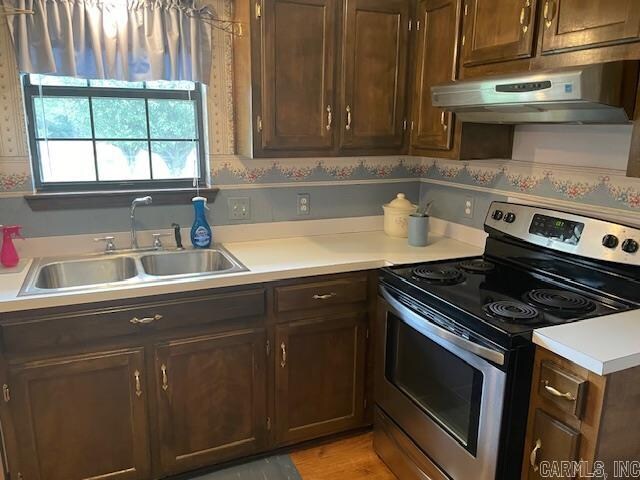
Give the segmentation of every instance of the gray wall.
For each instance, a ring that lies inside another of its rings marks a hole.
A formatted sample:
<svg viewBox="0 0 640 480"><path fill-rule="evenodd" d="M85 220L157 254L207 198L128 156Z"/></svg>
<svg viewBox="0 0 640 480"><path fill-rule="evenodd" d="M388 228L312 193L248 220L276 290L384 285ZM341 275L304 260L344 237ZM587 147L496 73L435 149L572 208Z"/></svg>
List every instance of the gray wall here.
<svg viewBox="0 0 640 480"><path fill-rule="evenodd" d="M472 189L468 189L431 184L422 182L420 185L420 197L422 202L434 201L431 211L431 215L453 222L481 229L483 228L485 218L492 201L506 201L506 197L478 191ZM465 203L467 199L471 199L473 206L473 213L471 217L465 216Z"/></svg>
<svg viewBox="0 0 640 480"><path fill-rule="evenodd" d="M417 180L397 183L377 183L351 185L309 186L299 185L288 187L221 190L209 213L211 225L220 225L366 216L382 214L382 205L393 199L398 192L403 192L414 202L418 200L420 193L420 184ZM24 237L34 237L127 231L129 227L128 208L118 208L33 212L22 197L0 198L0 217L5 224L22 224ZM189 205L139 207L137 211L138 227L143 230L169 228L172 221L188 227L193 221L193 207ZM243 222L229 220L227 206L229 197L249 197L251 204L251 219ZM308 193L310 197L310 215L298 216L296 204L298 193Z"/></svg>

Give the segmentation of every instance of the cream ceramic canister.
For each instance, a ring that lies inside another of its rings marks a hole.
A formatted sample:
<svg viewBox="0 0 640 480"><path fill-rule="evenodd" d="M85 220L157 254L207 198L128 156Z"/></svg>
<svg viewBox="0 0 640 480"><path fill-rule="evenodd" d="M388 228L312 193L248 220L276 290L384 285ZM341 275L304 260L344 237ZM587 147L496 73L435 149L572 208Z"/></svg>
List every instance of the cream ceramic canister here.
<svg viewBox="0 0 640 480"><path fill-rule="evenodd" d="M417 211L417 205L412 204L403 193L399 193L396 198L387 204L383 205L384 215L384 230L386 234L393 237L406 238L408 237L408 219L409 215Z"/></svg>

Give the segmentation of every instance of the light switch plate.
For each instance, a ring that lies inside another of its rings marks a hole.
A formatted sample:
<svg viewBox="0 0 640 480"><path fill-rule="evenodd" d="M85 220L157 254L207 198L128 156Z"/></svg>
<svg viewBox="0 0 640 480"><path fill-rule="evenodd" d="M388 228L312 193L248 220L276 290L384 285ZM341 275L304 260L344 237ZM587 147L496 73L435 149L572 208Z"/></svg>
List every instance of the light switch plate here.
<svg viewBox="0 0 640 480"><path fill-rule="evenodd" d="M310 215L310 194L307 193L297 194L297 215Z"/></svg>
<svg viewBox="0 0 640 480"><path fill-rule="evenodd" d="M230 220L249 220L251 217L251 212L250 197L230 197L228 200L228 216Z"/></svg>

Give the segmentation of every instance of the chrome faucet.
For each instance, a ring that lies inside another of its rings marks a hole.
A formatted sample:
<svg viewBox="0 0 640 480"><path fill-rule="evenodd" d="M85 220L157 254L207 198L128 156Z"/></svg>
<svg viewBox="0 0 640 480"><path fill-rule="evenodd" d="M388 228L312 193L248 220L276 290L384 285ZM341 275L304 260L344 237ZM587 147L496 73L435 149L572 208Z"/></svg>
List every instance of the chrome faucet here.
<svg viewBox="0 0 640 480"><path fill-rule="evenodd" d="M130 229L131 237L131 249L138 249L139 247L137 237L135 217L135 210L138 205L150 205L152 202L152 196L144 196L146 197L135 198L132 202L130 210L130 214L131 230Z"/></svg>

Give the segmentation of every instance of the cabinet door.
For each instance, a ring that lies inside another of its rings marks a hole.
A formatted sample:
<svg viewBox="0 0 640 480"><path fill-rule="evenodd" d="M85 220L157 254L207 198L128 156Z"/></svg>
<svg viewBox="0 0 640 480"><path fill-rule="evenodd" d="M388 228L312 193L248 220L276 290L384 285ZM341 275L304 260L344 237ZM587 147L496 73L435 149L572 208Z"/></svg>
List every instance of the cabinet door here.
<svg viewBox="0 0 640 480"><path fill-rule="evenodd" d="M170 342L156 347L155 361L161 460L163 473L170 474L205 466L224 460L254 453L264 446L266 427L266 401L265 352L266 338L263 330L247 330Z"/></svg>
<svg viewBox="0 0 640 480"><path fill-rule="evenodd" d="M346 0L346 5L343 38L342 90L341 127L341 148L346 149L397 149L399 154L403 146L405 113L409 24L409 0Z"/></svg>
<svg viewBox="0 0 640 480"><path fill-rule="evenodd" d="M301 441L349 429L360 425L363 420L366 321L364 314L350 314L295 322L276 327L276 415L277 441L279 445Z"/></svg>
<svg viewBox="0 0 640 480"><path fill-rule="evenodd" d="M12 369L10 383L12 395L11 401L17 438L21 454L20 463L22 478L30 480L64 480L99 479L120 480L147 479L149 475L149 449L146 398L146 378L144 374L142 348L84 356L59 358L25 364Z"/></svg>
<svg viewBox="0 0 640 480"><path fill-rule="evenodd" d="M266 150L320 150L333 148L334 86L334 66L337 62L335 49L337 0L264 0L262 43L262 148Z"/></svg>
<svg viewBox="0 0 640 480"><path fill-rule="evenodd" d="M431 87L435 85L445 83L454 79L456 66L457 14L457 0L421 0L418 5L418 14L416 56L417 60L414 75L414 97L411 136L411 144L413 148L447 150L451 148L453 118L452 114L432 106L431 95Z"/></svg>
<svg viewBox="0 0 640 480"><path fill-rule="evenodd" d="M464 66L472 66L532 57L534 50L533 44L536 6L538 0L466 0L464 8L464 38L462 54Z"/></svg>
<svg viewBox="0 0 640 480"><path fill-rule="evenodd" d="M545 0L542 9L542 52L550 52L559 50L587 48L600 45L609 45L638 40L640 36L640 3L636 0Z"/></svg>
<svg viewBox="0 0 640 480"><path fill-rule="evenodd" d="M580 433L574 430L541 410L537 410L536 413L532 442L531 451L529 455L529 471L528 480L539 480L550 477L549 472L544 469L554 463L558 465L562 462L572 461L576 460L578 453L578 444ZM574 478L572 477L556 477L557 478Z"/></svg>

